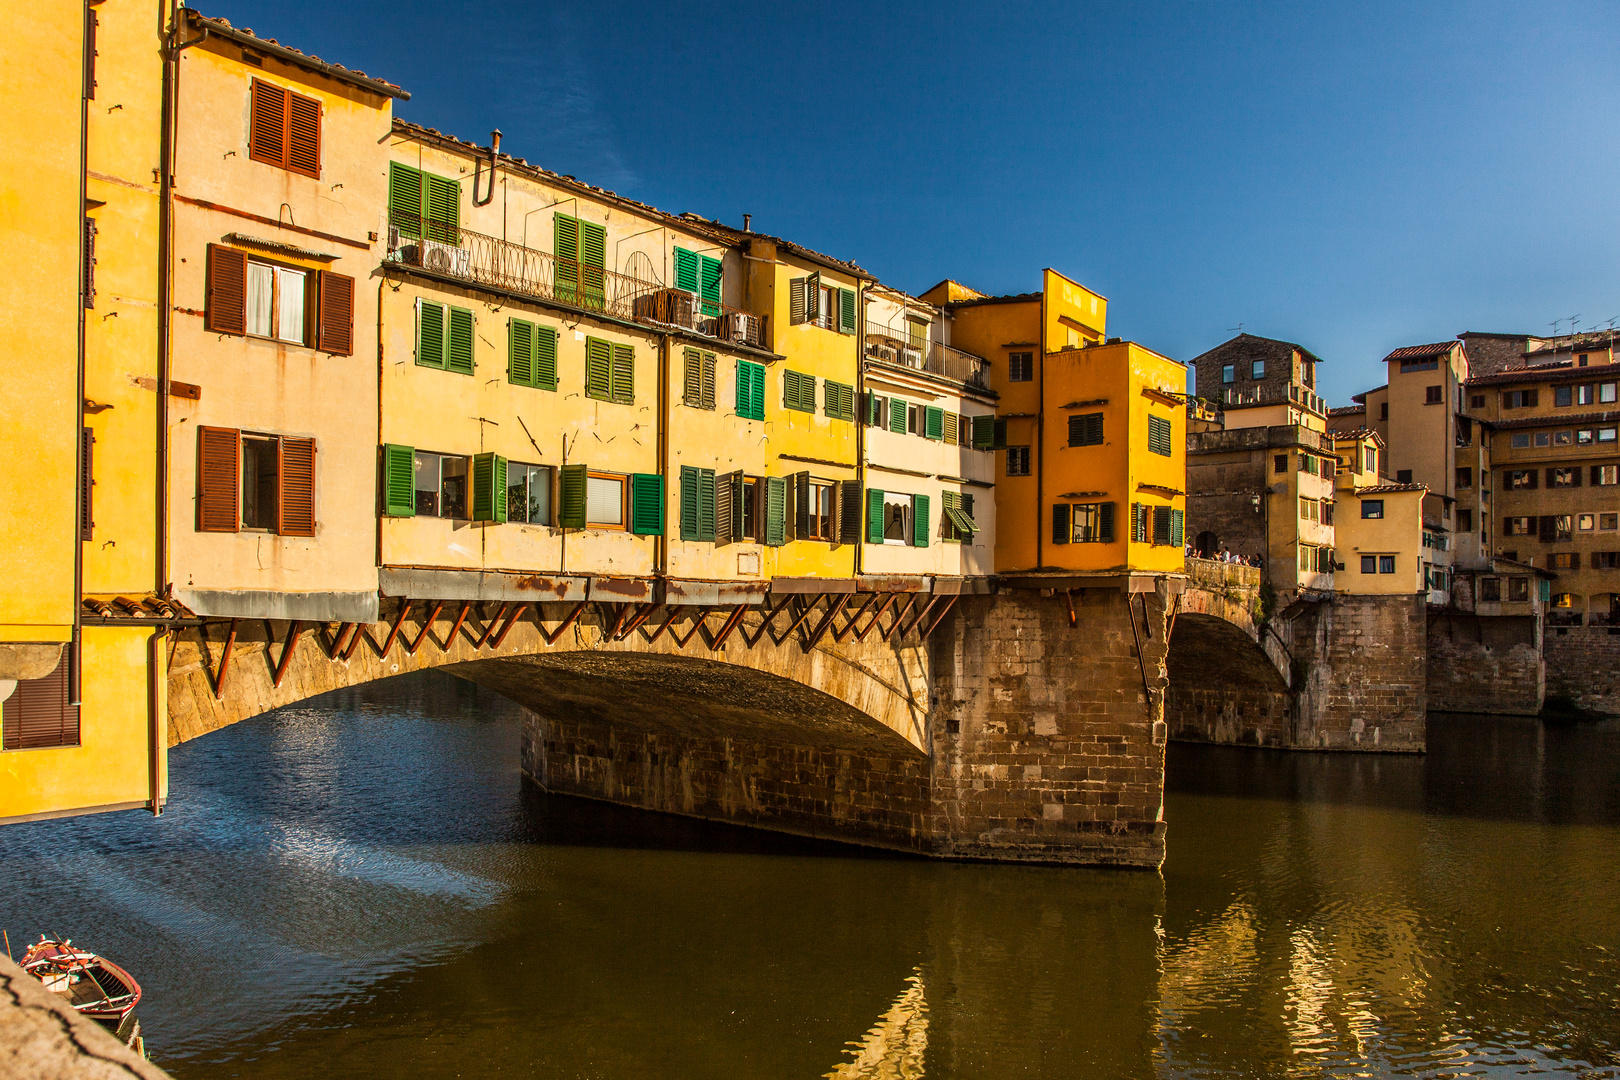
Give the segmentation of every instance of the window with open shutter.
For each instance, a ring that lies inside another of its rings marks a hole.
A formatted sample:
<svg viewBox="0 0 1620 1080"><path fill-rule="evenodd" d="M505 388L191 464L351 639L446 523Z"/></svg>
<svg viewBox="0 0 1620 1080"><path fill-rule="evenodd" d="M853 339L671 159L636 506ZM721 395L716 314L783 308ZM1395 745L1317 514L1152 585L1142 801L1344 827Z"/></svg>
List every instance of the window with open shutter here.
<svg viewBox="0 0 1620 1080"><path fill-rule="evenodd" d="M1185 542L1184 535L1184 511L1180 509L1172 509L1170 525L1170 544L1177 546L1183 546Z"/></svg>
<svg viewBox="0 0 1620 1080"><path fill-rule="evenodd" d="M240 430L202 426L199 430L198 498L197 529L204 532L238 532L240 528Z"/></svg>
<svg viewBox="0 0 1620 1080"><path fill-rule="evenodd" d="M812 535L812 510L809 473L805 470L791 475L794 523L793 538L802 539Z"/></svg>
<svg viewBox="0 0 1620 1080"><path fill-rule="evenodd" d="M703 314L711 318L720 315L720 308L722 284L722 264L720 260L706 255L699 255L699 295L703 301L702 308Z"/></svg>
<svg viewBox="0 0 1620 1080"><path fill-rule="evenodd" d="M383 511L386 516L397 517L412 517L415 513L414 447L396 444L386 444L383 448L382 462L383 476Z"/></svg>
<svg viewBox="0 0 1620 1080"><path fill-rule="evenodd" d="M630 495L631 509L631 520L630 531L637 535L662 535L664 528L664 492L663 477L658 474L632 474Z"/></svg>
<svg viewBox="0 0 1620 1080"><path fill-rule="evenodd" d="M784 371L784 407L798 411L814 412L816 400L816 380L814 376L792 371Z"/></svg>
<svg viewBox="0 0 1620 1080"><path fill-rule="evenodd" d="M460 186L458 181L423 172L424 188L424 204L422 215L426 240L453 245L460 244L459 226Z"/></svg>
<svg viewBox="0 0 1620 1080"><path fill-rule="evenodd" d="M508 462L505 457L491 453L481 453L472 458L471 475L472 497L471 520L478 523L506 523L509 519L509 501L506 497Z"/></svg>
<svg viewBox="0 0 1620 1080"><path fill-rule="evenodd" d="M995 430L996 418L989 414L973 416L971 421L972 431L972 447L977 450L991 450L995 440Z"/></svg>
<svg viewBox="0 0 1620 1080"><path fill-rule="evenodd" d="M70 665L69 648L63 649L57 668L44 678L18 680L11 694L0 707L0 748L13 750L80 745L79 707L71 703Z"/></svg>
<svg viewBox="0 0 1620 1080"><path fill-rule="evenodd" d="M316 337L317 348L330 354L347 356L353 354L353 322L354 278L324 270L318 274L318 321Z"/></svg>
<svg viewBox="0 0 1620 1080"><path fill-rule="evenodd" d="M876 544L884 544L885 518L885 493L882 489L868 488L866 494L866 542Z"/></svg>
<svg viewBox="0 0 1620 1080"><path fill-rule="evenodd" d="M855 291L846 289L838 289L839 313L838 328L841 333L852 334L856 333L857 309L857 295Z"/></svg>
<svg viewBox="0 0 1620 1080"><path fill-rule="evenodd" d="M1148 452L1163 456L1172 456L1172 425L1169 419L1156 416L1148 416Z"/></svg>
<svg viewBox="0 0 1620 1080"><path fill-rule="evenodd" d="M420 239L422 233L423 201L423 174L420 170L395 162L390 162L388 190L388 212L390 225L398 230L401 236Z"/></svg>
<svg viewBox="0 0 1620 1080"><path fill-rule="evenodd" d="M931 406L926 406L924 410L924 429L922 433L925 438L938 441L943 439L944 421L944 412L941 407Z"/></svg>
<svg viewBox="0 0 1620 1080"><path fill-rule="evenodd" d="M742 537L742 489L743 473L739 470L716 477L716 530L715 541L717 545L725 545Z"/></svg>
<svg viewBox="0 0 1620 1080"><path fill-rule="evenodd" d="M318 179L320 172L320 130L321 106L319 100L294 93L288 89L255 78L251 87L249 154L251 159Z"/></svg>
<svg viewBox="0 0 1620 1080"><path fill-rule="evenodd" d="M943 434L944 442L950 445L955 445L959 442L958 433L959 414L947 411L944 415Z"/></svg>
<svg viewBox="0 0 1620 1080"><path fill-rule="evenodd" d="M555 289L556 299L571 302L579 284L579 239L578 220L572 216L556 212L554 217Z"/></svg>
<svg viewBox="0 0 1620 1080"><path fill-rule="evenodd" d="M711 410L716 407L715 393L716 357L714 353L688 347L684 351L683 386L683 403L690 407Z"/></svg>
<svg viewBox="0 0 1620 1080"><path fill-rule="evenodd" d="M769 477L765 479L764 512L764 543L768 546L781 546L786 542L787 482L783 477Z"/></svg>
<svg viewBox="0 0 1620 1080"><path fill-rule="evenodd" d="M82 541L92 540L94 527L93 508L94 473L93 468L93 448L96 441L91 428L85 426L81 431L79 474L79 498L78 502L79 538Z"/></svg>
<svg viewBox="0 0 1620 1080"><path fill-rule="evenodd" d="M1109 543L1114 542L1114 525L1115 511L1113 502L1098 503L1098 538L1100 542Z"/></svg>
<svg viewBox="0 0 1620 1080"><path fill-rule="evenodd" d="M796 325L806 321L808 288L806 278L795 278L790 280L790 323Z"/></svg>
<svg viewBox="0 0 1620 1080"><path fill-rule="evenodd" d="M313 537L315 533L315 477L316 445L314 439L283 437L278 440L280 449L279 476L279 517L276 531L283 536Z"/></svg>
<svg viewBox="0 0 1620 1080"><path fill-rule="evenodd" d="M587 397L604 401L612 400L611 392L612 386L612 344L604 339L586 337L585 389Z"/></svg>
<svg viewBox="0 0 1620 1080"><path fill-rule="evenodd" d="M1052 507L1052 543L1057 544L1068 544L1071 539L1071 505L1066 503L1054 503Z"/></svg>
<svg viewBox="0 0 1620 1080"><path fill-rule="evenodd" d="M930 519L930 497L925 495L914 495L913 500L913 530L912 545L918 547L929 547Z"/></svg>
<svg viewBox="0 0 1620 1080"><path fill-rule="evenodd" d="M839 492L838 511L839 515L838 534L838 542L842 544L858 544L861 538L861 521L862 507L860 482L856 480L840 481L838 487Z"/></svg>
<svg viewBox="0 0 1620 1080"><path fill-rule="evenodd" d="M737 391L736 412L738 416L749 419L764 420L764 385L765 369L763 365L740 359L737 362Z"/></svg>
<svg viewBox="0 0 1620 1080"><path fill-rule="evenodd" d="M560 504L558 516L558 526L567 529L584 529L586 525L586 513L589 472L588 466L581 464L563 465L560 470Z"/></svg>
<svg viewBox="0 0 1620 1080"><path fill-rule="evenodd" d="M634 348L630 344L614 343L612 347L611 370L611 400L616 403L629 405L634 403ZM710 379L712 397L712 373Z"/></svg>
<svg viewBox="0 0 1620 1080"><path fill-rule="evenodd" d="M474 373L474 318L471 310L450 306L444 356L446 369L458 373L469 375Z"/></svg>
<svg viewBox="0 0 1620 1080"><path fill-rule="evenodd" d="M237 249L211 243L207 249L207 283L205 293L205 327L211 331L240 335L246 333L246 252Z"/></svg>

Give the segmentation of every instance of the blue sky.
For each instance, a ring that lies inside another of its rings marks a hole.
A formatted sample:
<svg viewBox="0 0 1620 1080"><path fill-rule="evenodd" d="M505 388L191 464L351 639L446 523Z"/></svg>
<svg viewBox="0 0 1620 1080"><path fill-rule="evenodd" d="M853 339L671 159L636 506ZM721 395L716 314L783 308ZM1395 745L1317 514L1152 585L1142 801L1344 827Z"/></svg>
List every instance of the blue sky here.
<svg viewBox="0 0 1620 1080"><path fill-rule="evenodd" d="M708 4L419 3L415 0L211 0L201 9L318 55L402 83L414 97L396 107L401 117L482 142L500 126L505 151L662 207L755 227L859 263L888 283L916 293L948 275L987 292L1030 291L1050 265L1110 297L1110 330L1184 361L1230 337L1231 328L1301 342L1324 359L1320 387L1334 405L1382 378L1376 363L1393 346L1446 339L1464 330L1541 332L1577 313L1584 328L1620 315L1620 218L1617 206L1620 6L1609 4Z"/></svg>

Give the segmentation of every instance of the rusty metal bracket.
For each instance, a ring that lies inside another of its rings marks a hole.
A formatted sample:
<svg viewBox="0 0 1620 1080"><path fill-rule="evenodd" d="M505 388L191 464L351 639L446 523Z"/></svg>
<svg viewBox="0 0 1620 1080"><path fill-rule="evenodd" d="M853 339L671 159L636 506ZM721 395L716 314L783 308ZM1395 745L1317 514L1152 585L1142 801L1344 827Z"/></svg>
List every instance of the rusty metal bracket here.
<svg viewBox="0 0 1620 1080"><path fill-rule="evenodd" d="M925 619L938 602L939 597L931 596L928 602L899 634L897 639L902 640Z"/></svg>
<svg viewBox="0 0 1620 1080"><path fill-rule="evenodd" d="M741 622L745 614L753 605L746 603L737 607L722 627L721 631L709 645L711 651L721 651L727 639Z"/></svg>
<svg viewBox="0 0 1620 1080"><path fill-rule="evenodd" d="M614 640L624 640L640 628L660 605L656 603L648 603L643 605L637 605L637 612L622 629Z"/></svg>
<svg viewBox="0 0 1620 1080"><path fill-rule="evenodd" d="M756 646L759 640L768 632L777 615L786 608L791 598L791 594L785 594L775 605L767 610L758 631L751 638L746 629L742 630L742 635L750 650Z"/></svg>
<svg viewBox="0 0 1620 1080"><path fill-rule="evenodd" d="M804 647L806 652L813 650L829 629L837 615L841 613L853 597L854 593L843 593L835 604L829 601L829 608L826 615L812 634Z"/></svg>
<svg viewBox="0 0 1620 1080"><path fill-rule="evenodd" d="M386 640L380 651L380 659L386 660L396 639L399 635L404 621L415 601L408 598L402 604L400 611Z"/></svg>
<svg viewBox="0 0 1620 1080"><path fill-rule="evenodd" d="M350 631L357 624L349 622L342 623L327 652L328 658L334 661L338 659L346 638Z"/></svg>
<svg viewBox="0 0 1620 1080"><path fill-rule="evenodd" d="M655 643L672 624L681 609L678 606L670 605L668 615L657 631L653 632L648 639L648 645Z"/></svg>
<svg viewBox="0 0 1620 1080"><path fill-rule="evenodd" d="M358 647L363 637L371 637L369 624L356 624L355 631L343 653L341 659L346 662L349 660Z"/></svg>
<svg viewBox="0 0 1620 1080"><path fill-rule="evenodd" d="M605 635L604 640L611 641L617 640L621 630L629 616L638 606L632 603L627 602L619 604L619 614Z"/></svg>
<svg viewBox="0 0 1620 1080"><path fill-rule="evenodd" d="M237 619L233 617L230 621L223 654L215 678L215 700L222 700L224 681L230 662L232 650L234 646L237 634ZM199 626L199 633L202 637L206 645L206 636L203 629Z"/></svg>
<svg viewBox="0 0 1620 1080"><path fill-rule="evenodd" d="M1067 604L1067 611L1070 628L1075 628L1077 625L1077 615L1074 607L1073 600L1073 589L1066 589L1064 593Z"/></svg>
<svg viewBox="0 0 1620 1080"><path fill-rule="evenodd" d="M877 600L879 594L873 593L868 596L866 603L849 619L842 631L833 629L833 637L836 642L842 642L846 636L852 632L860 619Z"/></svg>
<svg viewBox="0 0 1620 1080"><path fill-rule="evenodd" d="M823 593L817 595L805 605L783 635L779 637L773 636L773 640L779 645L788 638L793 636L795 632L806 620L810 614L827 595Z"/></svg>
<svg viewBox="0 0 1620 1080"><path fill-rule="evenodd" d="M893 641L905 618L910 609L915 606L916 593L907 594L905 601L895 610L895 620L887 632L882 635L882 640L889 642Z"/></svg>
<svg viewBox="0 0 1620 1080"><path fill-rule="evenodd" d="M573 609L557 628L554 632L547 632L540 617L542 613L537 610L537 626L540 634L548 646L554 645L561 635L573 625L588 604L589 600L582 600Z"/></svg>
<svg viewBox="0 0 1620 1080"><path fill-rule="evenodd" d="M533 604L526 602L521 602L514 605L505 623L492 640L490 644L492 651L499 650L508 634L522 617L525 612Z"/></svg>
<svg viewBox="0 0 1620 1080"><path fill-rule="evenodd" d="M302 633L300 620L292 620L289 626L287 639L280 658L274 671L273 687L279 688L283 681L289 666L290 661Z"/></svg>
<svg viewBox="0 0 1620 1080"><path fill-rule="evenodd" d="M884 601L873 615L865 628L857 632L854 640L858 643L864 641L870 632L880 621L883 614L900 593L887 593Z"/></svg>
<svg viewBox="0 0 1620 1080"><path fill-rule="evenodd" d="M680 637L677 632L672 629L670 635L679 648L684 649L689 641L705 626L707 617L711 609L703 608L699 617L691 629L684 638Z"/></svg>
<svg viewBox="0 0 1620 1080"><path fill-rule="evenodd" d="M497 608L494 616L487 622L483 632L474 640L473 647L475 652L481 650L505 615L508 603L503 601Z"/></svg>
<svg viewBox="0 0 1620 1080"><path fill-rule="evenodd" d="M920 637L920 641L925 641L949 613L958 599L957 595L952 595L938 614L923 632Z"/></svg>
<svg viewBox="0 0 1620 1080"><path fill-rule="evenodd" d="M463 602L462 608L441 647L441 652L448 652L458 639L459 633L473 605L471 601Z"/></svg>
<svg viewBox="0 0 1620 1080"><path fill-rule="evenodd" d="M427 637L433 623L442 612L445 603L441 600L434 607L431 613L424 622L421 630L413 642L406 644L407 654L412 656L416 654Z"/></svg>

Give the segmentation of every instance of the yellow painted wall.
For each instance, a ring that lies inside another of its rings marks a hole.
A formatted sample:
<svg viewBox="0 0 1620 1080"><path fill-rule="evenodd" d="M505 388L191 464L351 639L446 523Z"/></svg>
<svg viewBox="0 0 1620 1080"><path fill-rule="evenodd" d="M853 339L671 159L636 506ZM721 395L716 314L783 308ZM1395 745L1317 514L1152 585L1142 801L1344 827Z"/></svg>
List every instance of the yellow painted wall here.
<svg viewBox="0 0 1620 1080"><path fill-rule="evenodd" d="M1043 341L1047 352L1056 352L1068 347L1078 347L1102 341L1106 335L1107 300L1092 290L1049 268L1043 271L1044 323ZM1177 389L1185 391L1185 384Z"/></svg>
<svg viewBox="0 0 1620 1080"><path fill-rule="evenodd" d="M1347 568L1336 576L1336 591L1355 594L1411 594L1425 590L1422 539L1422 491L1374 493L1364 496L1341 490L1338 496L1338 515L1336 519L1339 559ZM1395 575L1360 573L1360 557L1364 555L1394 554L1397 559ZM1383 519L1362 519L1362 498L1384 500Z"/></svg>

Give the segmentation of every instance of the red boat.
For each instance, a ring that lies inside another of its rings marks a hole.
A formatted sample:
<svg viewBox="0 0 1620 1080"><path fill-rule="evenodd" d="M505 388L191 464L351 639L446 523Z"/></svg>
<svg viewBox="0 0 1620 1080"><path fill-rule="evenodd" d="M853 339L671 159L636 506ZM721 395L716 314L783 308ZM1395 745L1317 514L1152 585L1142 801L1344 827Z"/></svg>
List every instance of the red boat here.
<svg viewBox="0 0 1620 1080"><path fill-rule="evenodd" d="M41 940L28 948L20 966L42 982L47 989L63 997L76 1011L96 1021L132 1048L143 1050L138 1022L132 1014L142 995L141 987L126 970L98 955L73 946L71 940L60 940L42 935Z"/></svg>

